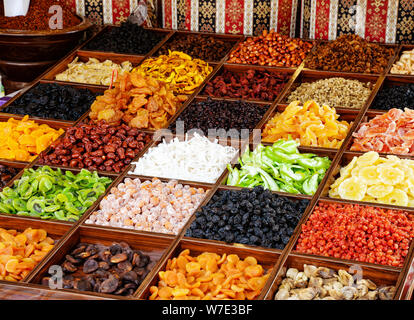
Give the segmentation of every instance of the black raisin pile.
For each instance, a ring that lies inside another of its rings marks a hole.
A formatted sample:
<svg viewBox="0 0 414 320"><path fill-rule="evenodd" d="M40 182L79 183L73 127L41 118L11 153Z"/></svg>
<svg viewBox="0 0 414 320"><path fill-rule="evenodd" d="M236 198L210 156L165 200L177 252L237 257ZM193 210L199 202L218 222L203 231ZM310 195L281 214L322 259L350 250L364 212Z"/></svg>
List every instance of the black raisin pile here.
<svg viewBox="0 0 414 320"><path fill-rule="evenodd" d="M383 87L378 93L371 107L371 109L389 110L393 108L403 109L406 108L414 108L414 84L406 84L399 86Z"/></svg>
<svg viewBox="0 0 414 320"><path fill-rule="evenodd" d="M178 118L177 121L184 121L184 131L195 129L203 130L204 134L208 134L208 129L224 129L227 131L231 129L241 130L242 129L249 129L251 132L260 121L270 106L260 106L250 103L242 101L236 101L214 100L207 98L207 100L191 104ZM176 130L176 123L174 123L169 126L171 130Z"/></svg>
<svg viewBox="0 0 414 320"><path fill-rule="evenodd" d="M15 101L9 106L0 111L12 114L26 115L43 118L47 118L74 121L78 120L85 112L87 112L99 93L95 93L87 89L80 89L65 85L40 83L31 89Z"/></svg>
<svg viewBox="0 0 414 320"><path fill-rule="evenodd" d="M196 214L196 218L187 231L186 236L191 237L222 241L229 243L238 243L279 249L283 249L289 241L292 234L307 206L309 201L305 199L301 200L297 199L293 200L289 198L275 194L258 186L253 189L231 190L220 190L215 194L207 205L202 207Z"/></svg>
<svg viewBox="0 0 414 320"><path fill-rule="evenodd" d="M132 54L145 55L163 38L163 35L129 22L124 22L118 27L113 27L110 31L102 33L84 47L87 50Z"/></svg>

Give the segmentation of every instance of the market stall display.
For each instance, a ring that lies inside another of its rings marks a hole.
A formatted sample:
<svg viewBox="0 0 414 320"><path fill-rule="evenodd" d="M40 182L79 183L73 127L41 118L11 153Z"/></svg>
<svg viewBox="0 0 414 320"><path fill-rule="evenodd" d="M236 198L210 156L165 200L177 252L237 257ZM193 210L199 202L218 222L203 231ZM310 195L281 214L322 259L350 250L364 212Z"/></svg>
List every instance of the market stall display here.
<svg viewBox="0 0 414 320"><path fill-rule="evenodd" d="M391 73L392 62L398 62L402 47L367 43L355 38L320 43L284 37L272 32L237 42L233 36L142 28L143 43L129 41L133 27L105 27L89 43L101 43L94 49L77 48L35 83L60 85L58 91L50 94L57 101L61 91L65 106L52 108L38 122L55 130L61 128L66 131L29 164L2 158L1 176L3 189L0 195L0 227L9 231L16 224L23 228L45 229L52 239L62 241L62 245L52 247L45 256L39 256L40 266L24 273L23 278L34 287L45 288L51 275L47 270L54 264L65 268L64 289L50 291L68 297L77 292L92 299L336 299L408 299L411 282L409 272L413 257L412 164L410 130L410 76ZM195 134L184 136L169 132L182 119L187 129L251 130L236 146L227 137L216 140ZM53 112L69 114L70 101L61 90L70 86L99 95L95 101L85 101L81 116L62 121ZM69 83L70 78L55 79L70 68L84 69L88 62L92 66L107 68L99 83ZM315 61L323 46L339 59L324 61L330 71L308 69L308 61ZM366 276L358 282L346 282L353 274L349 269L358 263ZM15 114L0 113L0 121L7 123ZM14 259L6 269L21 272ZM44 97L32 98L44 107L49 104ZM403 91L403 95L384 94L385 90ZM260 129L264 139L254 139L256 132L251 129ZM5 108L26 95L28 91L19 94ZM119 67L125 60L130 62L124 73ZM361 55L359 63L346 60ZM197 42L204 50L189 47ZM152 39L151 33L160 35L159 41ZM118 53L136 48L136 53ZM63 232L54 235L52 226ZM374 107L382 99L384 107Z"/></svg>

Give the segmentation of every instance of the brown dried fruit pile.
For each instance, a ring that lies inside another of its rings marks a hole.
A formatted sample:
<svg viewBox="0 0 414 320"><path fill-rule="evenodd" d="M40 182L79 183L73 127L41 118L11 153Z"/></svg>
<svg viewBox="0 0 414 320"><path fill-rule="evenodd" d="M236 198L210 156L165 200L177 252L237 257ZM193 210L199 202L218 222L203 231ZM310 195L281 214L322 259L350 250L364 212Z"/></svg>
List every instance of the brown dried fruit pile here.
<svg viewBox="0 0 414 320"><path fill-rule="evenodd" d="M348 72L367 73L382 73L388 65L388 60L394 53L394 49L385 47L378 44L370 43L357 35L342 35L334 41L320 44L315 51L310 52L305 62L305 67L313 69Z"/></svg>
<svg viewBox="0 0 414 320"><path fill-rule="evenodd" d="M62 265L64 274L63 281L63 287L66 289L74 289L82 291L90 291L108 294L127 296L133 295L136 290L154 265L154 261L151 261L150 257L137 250L133 250L125 241L107 246L97 244L79 243L66 258ZM43 285L48 285L50 277L45 277L41 280Z"/></svg>

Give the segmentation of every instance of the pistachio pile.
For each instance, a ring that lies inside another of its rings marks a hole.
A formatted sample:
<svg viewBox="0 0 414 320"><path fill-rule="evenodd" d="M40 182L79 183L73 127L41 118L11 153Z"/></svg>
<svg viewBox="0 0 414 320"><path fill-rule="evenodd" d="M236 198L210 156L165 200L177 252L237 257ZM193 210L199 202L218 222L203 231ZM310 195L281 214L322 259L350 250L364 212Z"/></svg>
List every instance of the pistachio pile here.
<svg viewBox="0 0 414 320"><path fill-rule="evenodd" d="M275 296L275 300L379 300L390 300L394 297L395 290L395 286L378 286L372 281L368 279L360 279L356 280L353 276L346 271L341 269L337 273L335 270L324 267L319 267L312 265L308 265L304 264L304 269L302 273L297 268L289 268L286 273L285 277L282 281Z"/></svg>

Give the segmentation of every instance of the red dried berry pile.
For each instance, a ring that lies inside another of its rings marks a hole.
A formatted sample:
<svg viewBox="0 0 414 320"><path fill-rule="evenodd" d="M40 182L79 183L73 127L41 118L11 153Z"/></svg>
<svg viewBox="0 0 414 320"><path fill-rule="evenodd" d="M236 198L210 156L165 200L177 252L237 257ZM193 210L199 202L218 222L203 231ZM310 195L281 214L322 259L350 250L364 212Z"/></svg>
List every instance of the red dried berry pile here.
<svg viewBox="0 0 414 320"><path fill-rule="evenodd" d="M327 256L344 259L401 267L408 252L411 240L414 236L414 216L405 211L390 210L368 206L364 206L348 204L337 204L319 203L302 229L296 250L303 253Z"/></svg>
<svg viewBox="0 0 414 320"><path fill-rule="evenodd" d="M204 94L214 97L263 100L264 101L273 101L282 90L289 78L288 73L279 73L277 74L264 71L259 71L251 69L244 73L236 73L226 70L207 84L205 89Z"/></svg>
<svg viewBox="0 0 414 320"><path fill-rule="evenodd" d="M110 126L104 121L100 121L96 123L91 120L89 123L82 123L76 126L67 129L65 137L52 144L48 153L42 153L39 158L40 164L57 165L89 169L87 170L114 171L117 173L121 172L139 153L151 139L151 136L136 129L123 124L119 126Z"/></svg>

